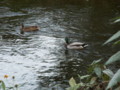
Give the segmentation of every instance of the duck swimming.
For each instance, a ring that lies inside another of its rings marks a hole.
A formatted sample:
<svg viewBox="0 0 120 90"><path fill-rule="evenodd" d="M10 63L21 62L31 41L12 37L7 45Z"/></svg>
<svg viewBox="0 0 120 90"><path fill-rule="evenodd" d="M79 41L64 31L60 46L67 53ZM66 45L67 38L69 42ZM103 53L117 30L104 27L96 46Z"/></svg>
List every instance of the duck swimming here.
<svg viewBox="0 0 120 90"><path fill-rule="evenodd" d="M77 42L69 43L69 38L67 37L65 38L66 44L66 48L69 49L76 49L80 50L86 48L88 45L84 43L80 42Z"/></svg>
<svg viewBox="0 0 120 90"><path fill-rule="evenodd" d="M20 31L21 29L21 34L25 34L23 33L25 32L38 31L39 29L39 27L37 26L29 26L25 27L22 23L21 27Z"/></svg>

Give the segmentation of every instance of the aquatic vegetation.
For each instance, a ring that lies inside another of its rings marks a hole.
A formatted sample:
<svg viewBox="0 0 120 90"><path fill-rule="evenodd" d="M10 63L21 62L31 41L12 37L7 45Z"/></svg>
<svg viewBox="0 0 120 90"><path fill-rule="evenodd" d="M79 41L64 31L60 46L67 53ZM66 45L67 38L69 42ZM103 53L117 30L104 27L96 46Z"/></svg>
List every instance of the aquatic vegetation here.
<svg viewBox="0 0 120 90"><path fill-rule="evenodd" d="M12 76L12 82L10 82L7 86L6 82L7 84L7 79L10 77L7 75L2 76L5 78L2 80L0 80L0 90L18 90L18 84L16 84L14 83L15 77L16 76Z"/></svg>
<svg viewBox="0 0 120 90"><path fill-rule="evenodd" d="M107 65L113 64L114 62L119 61L120 61L120 51L118 51L118 52L111 56L105 63L106 64L102 64L101 61L102 59L97 60L93 61L89 68L89 74L87 75L82 76L78 75L78 76L80 80L79 81L81 82L77 83L76 83L75 79L72 77L69 81L70 87L66 89L69 90L120 90L120 69L118 69L116 73L112 73L114 72L108 68L107 69ZM112 45L115 45L120 44L118 39L119 39L120 35L120 31L119 31L116 33L106 41L103 45L105 45L113 41L118 40Z"/></svg>

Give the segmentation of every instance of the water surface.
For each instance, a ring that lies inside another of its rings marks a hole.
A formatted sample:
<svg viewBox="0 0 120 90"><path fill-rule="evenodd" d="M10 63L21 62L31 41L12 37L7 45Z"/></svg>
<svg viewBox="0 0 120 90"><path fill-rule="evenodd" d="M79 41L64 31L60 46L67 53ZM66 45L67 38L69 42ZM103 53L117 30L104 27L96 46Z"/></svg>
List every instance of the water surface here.
<svg viewBox="0 0 120 90"><path fill-rule="evenodd" d="M113 47L104 46L104 47L101 46L104 41L120 28L116 24L112 24L111 21L112 18L119 15L119 7L115 3L109 2L106 0L97 2L92 0L92 2L84 2L79 5L74 5L66 4L61 6L55 3L54 5L42 4L37 3L37 2L32 5L28 2L23 3L25 2L21 1L18 5L18 2L1 1L0 12L0 38L1 36L0 45L0 77L6 74L10 76L16 76L16 83L20 85L20 90L51 90L55 89L61 90L65 90L66 87L68 87L68 80L73 76L77 76L77 74L86 74L88 65L94 60L101 58L107 58L114 53L117 49ZM84 42L90 45L84 50L70 50L66 51L65 46L65 37L70 37L71 42L78 41ZM20 34L20 26L22 23L27 26L34 25L38 25L41 29L36 32L27 32L23 35ZM9 83L12 80L9 78Z"/></svg>

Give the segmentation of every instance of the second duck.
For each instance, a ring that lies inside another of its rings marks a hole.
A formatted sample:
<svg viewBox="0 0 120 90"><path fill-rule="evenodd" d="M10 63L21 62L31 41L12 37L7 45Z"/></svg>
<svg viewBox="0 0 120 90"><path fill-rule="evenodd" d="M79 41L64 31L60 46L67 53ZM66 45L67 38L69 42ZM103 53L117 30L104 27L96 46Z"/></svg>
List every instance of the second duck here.
<svg viewBox="0 0 120 90"><path fill-rule="evenodd" d="M39 27L37 26L29 26L25 27L22 23L20 30L21 32L19 33L24 34L24 32L25 32L38 31L39 29Z"/></svg>

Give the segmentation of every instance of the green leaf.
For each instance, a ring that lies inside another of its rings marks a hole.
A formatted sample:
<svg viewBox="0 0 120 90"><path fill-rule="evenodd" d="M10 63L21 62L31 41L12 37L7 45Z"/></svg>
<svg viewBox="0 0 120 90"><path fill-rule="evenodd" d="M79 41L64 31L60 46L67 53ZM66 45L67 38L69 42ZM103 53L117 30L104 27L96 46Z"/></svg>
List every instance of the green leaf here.
<svg viewBox="0 0 120 90"><path fill-rule="evenodd" d="M91 76L89 75L85 75L80 77L81 80L87 78Z"/></svg>
<svg viewBox="0 0 120 90"><path fill-rule="evenodd" d="M115 89L116 90L120 90L120 86Z"/></svg>
<svg viewBox="0 0 120 90"><path fill-rule="evenodd" d="M99 64L97 63L101 62L102 59L99 59L94 61L90 64L92 65Z"/></svg>
<svg viewBox="0 0 120 90"><path fill-rule="evenodd" d="M94 84L96 82L97 78L98 77L94 77L90 80L90 84Z"/></svg>
<svg viewBox="0 0 120 90"><path fill-rule="evenodd" d="M1 90L2 86L0 81L0 90Z"/></svg>
<svg viewBox="0 0 120 90"><path fill-rule="evenodd" d="M120 61L120 51L118 51L118 52L111 56L105 64L106 65L110 64L116 61Z"/></svg>
<svg viewBox="0 0 120 90"><path fill-rule="evenodd" d="M78 90L78 89L80 86L80 84L77 84L74 88L74 90Z"/></svg>
<svg viewBox="0 0 120 90"><path fill-rule="evenodd" d="M78 76L80 80L81 83L81 77L78 73Z"/></svg>
<svg viewBox="0 0 120 90"><path fill-rule="evenodd" d="M72 88L73 87L76 85L76 82L73 77L69 80L69 83Z"/></svg>
<svg viewBox="0 0 120 90"><path fill-rule="evenodd" d="M113 45L115 45L120 44L120 40L116 41Z"/></svg>
<svg viewBox="0 0 120 90"><path fill-rule="evenodd" d="M82 83L81 78L81 77L78 73L79 80L80 78L80 83Z"/></svg>
<svg viewBox="0 0 120 90"><path fill-rule="evenodd" d="M102 73L102 71L100 67L95 67L94 70L95 74L99 77L101 77Z"/></svg>
<svg viewBox="0 0 120 90"><path fill-rule="evenodd" d="M109 82L107 88L107 90L110 88L111 88L117 84L119 82L120 84L120 68L115 74L111 80Z"/></svg>
<svg viewBox="0 0 120 90"><path fill-rule="evenodd" d="M80 83L83 84L81 83L86 82L84 81L90 77L90 75L88 75L80 76L78 73L79 80L80 78ZM82 81L83 79L83 82Z"/></svg>
<svg viewBox="0 0 120 90"><path fill-rule="evenodd" d="M116 20L120 19L120 16L113 18L112 19L112 20Z"/></svg>
<svg viewBox="0 0 120 90"><path fill-rule="evenodd" d="M116 23L120 22L120 17L117 17L115 21L112 23Z"/></svg>
<svg viewBox="0 0 120 90"><path fill-rule="evenodd" d="M120 37L120 31L119 31L116 33L106 41L103 45L104 45Z"/></svg>
<svg viewBox="0 0 120 90"><path fill-rule="evenodd" d="M78 90L78 89L80 86L80 84L76 84L75 86L67 88L67 90Z"/></svg>
<svg viewBox="0 0 120 90"><path fill-rule="evenodd" d="M110 77L111 78L112 78L114 74L110 69L105 69L107 70L103 70L103 73Z"/></svg>
<svg viewBox="0 0 120 90"><path fill-rule="evenodd" d="M1 84L2 83L1 85L3 90L6 90L6 87L4 82L2 80Z"/></svg>

